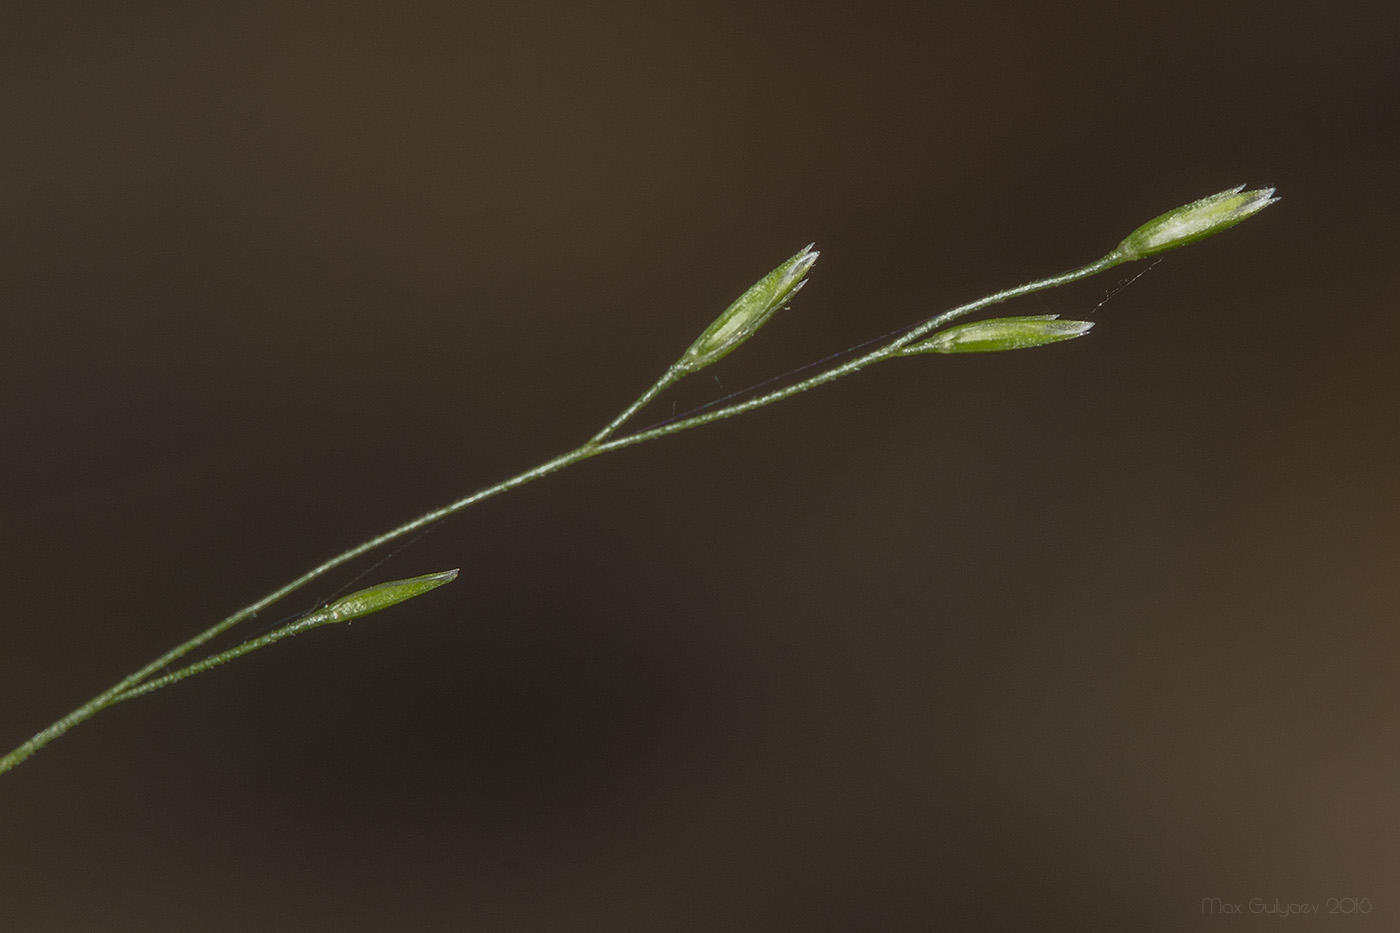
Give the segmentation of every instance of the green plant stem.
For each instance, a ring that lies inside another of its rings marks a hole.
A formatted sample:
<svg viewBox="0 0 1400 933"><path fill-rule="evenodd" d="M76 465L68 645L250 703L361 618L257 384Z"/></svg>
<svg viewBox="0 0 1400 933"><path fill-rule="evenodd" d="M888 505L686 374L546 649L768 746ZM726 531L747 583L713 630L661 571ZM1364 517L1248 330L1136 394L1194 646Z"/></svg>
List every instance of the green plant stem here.
<svg viewBox="0 0 1400 933"><path fill-rule="evenodd" d="M1074 270L1012 288L954 308L923 322L893 341L851 361L767 394L739 403L643 431L600 445L599 451L609 450L644 442L757 409L828 383L876 363L899 355L899 350L958 318L995 304L1028 294L1064 285L1093 276L1121 263L1123 259L1114 253L1102 259Z"/></svg>
<svg viewBox="0 0 1400 933"><path fill-rule="evenodd" d="M1115 252L1091 264L1070 271L1005 290L937 315L881 347L846 363L773 392L749 400L611 440L606 439L649 402L688 372L674 364L657 382L589 441L540 465L425 514L335 556L158 657L50 725L0 759L0 774L12 769L41 748L109 706L155 690L225 662L285 636L258 643L258 638L221 654L154 679L149 678L212 639L343 564L482 501L558 471L586 459L757 409L835 380L898 354L899 349L960 317L1013 298L1086 279L1125 260Z"/></svg>
<svg viewBox="0 0 1400 933"><path fill-rule="evenodd" d="M114 697L109 706L164 687L291 636L328 624L342 622L348 623L429 591L455 579L459 571L455 569L381 584L358 591L303 615L272 631L244 642L226 651L211 656L177 670L146 681Z"/></svg>
<svg viewBox="0 0 1400 933"><path fill-rule="evenodd" d="M111 698L105 706L111 706L157 690L222 664L316 626L300 624L304 619L242 643L223 652L213 655L164 675L147 680Z"/></svg>
<svg viewBox="0 0 1400 933"><path fill-rule="evenodd" d="M652 386L607 425L590 439L589 444L601 444L621 426L656 397L687 374L687 370L678 363L672 365Z"/></svg>
<svg viewBox="0 0 1400 933"><path fill-rule="evenodd" d="M427 513L390 531L370 539L332 558L170 650L66 715L13 750L0 759L0 775L18 765L39 749L112 704L120 696L177 660L246 619L250 618L331 570L388 543L422 528L478 502L517 487L602 452L601 448L586 444L547 462L450 504Z"/></svg>

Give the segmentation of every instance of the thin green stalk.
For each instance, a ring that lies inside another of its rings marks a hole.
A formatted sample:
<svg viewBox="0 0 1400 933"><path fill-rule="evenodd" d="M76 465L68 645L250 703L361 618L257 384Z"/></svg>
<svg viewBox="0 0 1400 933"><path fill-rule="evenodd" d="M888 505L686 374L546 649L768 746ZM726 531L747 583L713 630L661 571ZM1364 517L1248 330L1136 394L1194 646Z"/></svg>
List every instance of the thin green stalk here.
<svg viewBox="0 0 1400 933"><path fill-rule="evenodd" d="M44 729L0 759L0 774L8 771L63 734L115 703L154 691L280 639L283 634L258 644L251 641L200 663L148 681L155 674L207 642L343 564L479 502L605 452L620 449L757 409L832 381L897 354L902 347L957 318L1014 297L1063 285L1094 275L1122 261L1114 254L1075 270L1012 288L958 307L926 321L890 343L842 365L757 398L613 440L605 440L630 417L686 373L673 365L656 383L588 442L533 468L439 508L344 551L163 654Z"/></svg>
<svg viewBox="0 0 1400 933"><path fill-rule="evenodd" d="M738 298L655 383L589 441L542 464L434 510L346 550L170 650L75 709L0 758L0 774L10 770L44 746L107 707L159 689L317 625L375 611L355 609L373 602L377 608L409 596L384 594L396 586L420 592L453 578L455 571L394 582L353 594L261 637L160 676L154 676L205 643L341 565L477 503L597 455L635 445L760 408L827 383L894 356L928 349L909 345L962 316L1009 299L1082 280L1124 262L1172 249L1230 227L1274 202L1273 189L1243 192L1243 186L1172 210L1138 228L1110 254L1083 267L1021 285L963 305L929 319L873 351L811 377L753 399L617 438L611 436L655 397L685 376L722 358L747 339L804 285L804 278L817 256L809 245ZM1004 318L1000 335L1021 330L1027 346L1046 339L1059 339L1088 331L1088 322L1063 322L1075 328L1047 338L1043 319L1034 326ZM990 349L1008 349L1019 345L1007 337L982 335L979 339Z"/></svg>
<svg viewBox="0 0 1400 933"><path fill-rule="evenodd" d="M557 471L601 452L600 448L585 444L538 466L423 515L390 531L370 539L328 560L172 649L91 699L0 758L0 774L12 769L38 750L112 704L118 697L195 649L332 570L364 554L464 509L471 505Z"/></svg>
<svg viewBox="0 0 1400 933"><path fill-rule="evenodd" d="M754 410L833 381L876 363L898 355L903 347L963 316L1012 298L1068 284L1103 272L1124 261L1114 253L1081 268L1002 291L952 309L922 323L893 341L851 361L767 394L736 404L673 422L599 445L600 452L633 445Z"/></svg>
<svg viewBox="0 0 1400 933"><path fill-rule="evenodd" d="M348 621L368 615L436 588L456 578L458 570L451 570L377 585L358 591L302 616L272 631L244 642L230 649L161 676L146 681L112 698L109 706L162 688L294 635L328 624Z"/></svg>
<svg viewBox="0 0 1400 933"><path fill-rule="evenodd" d="M208 657L167 674L148 680L110 698L103 709L171 685L196 674L203 672L298 633L289 627L284 627L245 642L225 651Z"/></svg>
<svg viewBox="0 0 1400 933"><path fill-rule="evenodd" d="M679 364L673 364L660 379L607 425L590 439L589 444L600 444L610 436L623 424L665 390L688 374Z"/></svg>

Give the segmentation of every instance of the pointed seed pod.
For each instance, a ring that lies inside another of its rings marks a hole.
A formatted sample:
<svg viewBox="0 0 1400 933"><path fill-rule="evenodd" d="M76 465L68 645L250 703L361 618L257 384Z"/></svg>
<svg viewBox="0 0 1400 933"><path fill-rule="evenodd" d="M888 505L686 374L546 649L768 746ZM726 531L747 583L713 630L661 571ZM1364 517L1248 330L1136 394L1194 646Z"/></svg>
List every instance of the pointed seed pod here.
<svg viewBox="0 0 1400 933"><path fill-rule="evenodd" d="M347 621L365 616L423 594L455 579L459 571L455 569L447 571L387 582L354 592L310 613L288 627L291 634L326 624Z"/></svg>
<svg viewBox="0 0 1400 933"><path fill-rule="evenodd" d="M1058 314L996 318L955 326L942 331L927 339L900 349L901 356L932 352L943 353L991 352L1035 347L1081 337L1093 327L1092 321L1058 321Z"/></svg>
<svg viewBox="0 0 1400 933"><path fill-rule="evenodd" d="M719 360L751 336L806 283L802 281L820 254L809 245L761 279L728 307L696 340L676 364L677 368L686 372L694 372Z"/></svg>
<svg viewBox="0 0 1400 933"><path fill-rule="evenodd" d="M1274 188L1244 191L1242 186L1207 197L1163 214L1138 228L1120 243L1113 253L1123 260L1134 260L1185 245L1229 228L1278 200L1272 197Z"/></svg>

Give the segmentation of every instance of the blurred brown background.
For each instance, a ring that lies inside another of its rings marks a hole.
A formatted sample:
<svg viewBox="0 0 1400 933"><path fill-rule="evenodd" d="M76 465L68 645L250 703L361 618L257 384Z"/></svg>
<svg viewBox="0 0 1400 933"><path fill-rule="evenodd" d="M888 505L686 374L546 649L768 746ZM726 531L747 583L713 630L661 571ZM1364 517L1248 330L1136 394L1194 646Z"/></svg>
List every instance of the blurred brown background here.
<svg viewBox="0 0 1400 933"><path fill-rule="evenodd" d="M1007 307L1097 319L1092 338L1032 353L897 361L764 412L587 463L457 517L376 570L373 580L462 566L460 582L395 612L305 638L101 716L0 780L0 915L13 931L288 930L1264 930L1279 922L1250 908L1367 900L1371 913L1295 918L1292 930L1400 930L1400 634L1396 223L1397 19L1393 3L949 4L456 4L428 3L9 9L0 37L0 530L0 729L6 749L161 651L351 543L573 446L624 406L744 287L811 239L823 250L809 288L751 344L673 396L689 408L997 288L1091 261L1155 213L1241 182L1278 186L1283 202L1228 234L1176 253L1094 312L1106 293L1146 264ZM354 571L287 605L301 609Z"/></svg>

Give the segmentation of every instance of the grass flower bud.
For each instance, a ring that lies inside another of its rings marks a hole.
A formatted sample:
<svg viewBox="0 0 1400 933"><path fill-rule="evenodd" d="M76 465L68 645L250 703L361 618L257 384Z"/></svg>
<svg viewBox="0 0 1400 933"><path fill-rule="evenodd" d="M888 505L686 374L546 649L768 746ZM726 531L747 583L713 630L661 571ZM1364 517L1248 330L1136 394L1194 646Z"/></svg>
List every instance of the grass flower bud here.
<svg viewBox="0 0 1400 933"><path fill-rule="evenodd" d="M1274 188L1244 191L1242 186L1210 196L1165 213L1141 226L1121 242L1113 253L1123 260L1134 260L1188 244L1233 226L1277 200L1272 197Z"/></svg>
<svg viewBox="0 0 1400 933"><path fill-rule="evenodd" d="M804 284L804 278L820 254L809 245L761 279L728 307L695 341L677 363L677 368L686 372L693 372L716 362L746 340L764 324L772 314L789 301Z"/></svg>
<svg viewBox="0 0 1400 933"><path fill-rule="evenodd" d="M348 621L368 615L425 593L455 579L459 573L457 569L379 584L354 592L312 612L288 626L291 634L325 624Z"/></svg>
<svg viewBox="0 0 1400 933"><path fill-rule="evenodd" d="M1076 338L1088 332L1094 323L1085 321L1060 321L1057 314L996 318L955 326L942 331L927 339L902 348L901 355L911 355L930 352L940 353L992 352L1035 347Z"/></svg>

